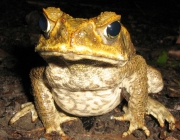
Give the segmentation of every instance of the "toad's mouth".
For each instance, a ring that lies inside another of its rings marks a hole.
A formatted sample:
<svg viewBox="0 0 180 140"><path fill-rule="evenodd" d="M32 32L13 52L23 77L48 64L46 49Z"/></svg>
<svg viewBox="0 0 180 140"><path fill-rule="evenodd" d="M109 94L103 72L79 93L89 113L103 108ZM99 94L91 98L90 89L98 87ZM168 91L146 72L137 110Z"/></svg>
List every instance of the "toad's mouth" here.
<svg viewBox="0 0 180 140"><path fill-rule="evenodd" d="M59 57L58 56L62 57L66 60L76 61L84 59L87 59L97 61L108 63L113 65L124 66L127 62L129 60L117 60L109 58L99 57L100 56L84 55L80 54L68 53L52 52L40 52L40 55L44 58L53 57L51 56L55 57Z"/></svg>

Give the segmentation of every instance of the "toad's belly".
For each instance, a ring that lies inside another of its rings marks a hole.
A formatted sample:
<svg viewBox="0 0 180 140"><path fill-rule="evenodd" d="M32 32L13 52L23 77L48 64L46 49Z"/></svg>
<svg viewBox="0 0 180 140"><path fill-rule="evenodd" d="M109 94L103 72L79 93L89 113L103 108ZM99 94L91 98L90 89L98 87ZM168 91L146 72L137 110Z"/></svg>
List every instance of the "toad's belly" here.
<svg viewBox="0 0 180 140"><path fill-rule="evenodd" d="M94 116L104 114L111 111L112 110L119 104L122 99L121 94L121 90L118 86L117 88L111 89L102 90L98 91L81 91L75 92L69 91L62 89L53 89L53 96L55 101L60 108L66 112L77 116Z"/></svg>

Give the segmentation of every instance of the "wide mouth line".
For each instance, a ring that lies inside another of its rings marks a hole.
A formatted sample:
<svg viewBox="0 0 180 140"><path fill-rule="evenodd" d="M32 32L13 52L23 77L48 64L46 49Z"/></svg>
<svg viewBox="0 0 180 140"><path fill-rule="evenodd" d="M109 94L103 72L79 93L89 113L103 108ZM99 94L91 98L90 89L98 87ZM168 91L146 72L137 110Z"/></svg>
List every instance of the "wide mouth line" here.
<svg viewBox="0 0 180 140"><path fill-rule="evenodd" d="M75 54L71 52L69 53L53 52L39 52L39 53L43 58L54 57L63 57L63 58L66 62L66 60L75 61L73 62L85 59L89 60L98 61L101 63L102 62L108 64L115 65L113 66L123 67L129 60L130 59L124 60L119 59L121 60L119 60L111 58L102 57L98 56L89 55Z"/></svg>
<svg viewBox="0 0 180 140"><path fill-rule="evenodd" d="M119 63L120 60L118 60L111 58L99 57L101 56L86 55L80 54L68 53L52 52L40 52L40 55L45 56L61 56L65 59L69 60L74 61L85 59L94 60L105 62L113 64L115 64ZM120 61L124 62L126 61L122 60Z"/></svg>

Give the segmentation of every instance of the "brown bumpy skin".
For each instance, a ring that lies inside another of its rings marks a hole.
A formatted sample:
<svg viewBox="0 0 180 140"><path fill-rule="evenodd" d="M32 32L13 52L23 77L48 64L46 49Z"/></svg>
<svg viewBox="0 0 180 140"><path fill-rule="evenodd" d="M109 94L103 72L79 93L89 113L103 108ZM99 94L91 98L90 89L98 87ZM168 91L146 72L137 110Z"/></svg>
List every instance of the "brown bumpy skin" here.
<svg viewBox="0 0 180 140"><path fill-rule="evenodd" d="M30 75L35 103L36 110L35 109L33 103L27 103L20 112L17 113L10 121L11 124L18 120L22 116L32 111L33 121L37 118L36 112L42 121L47 133L54 131L58 132L61 135L65 135L60 125L64 122L71 120L75 120L76 118L67 116L66 113L76 116L95 116L104 114L112 110L121 102L122 98L121 94L124 87L129 94L128 106L124 108L125 114L122 116L114 117L114 119L122 121L129 121L130 125L128 131L123 133L123 137L130 135L135 129L142 129L148 137L151 133L146 126L144 118L146 114L151 114L158 120L161 126L164 126L165 119L169 124L169 129L174 129L175 119L167 109L160 103L149 97L148 96L149 93L156 93L162 90L163 86L163 82L161 74L155 69L147 65L143 57L136 55L135 49L131 41L130 36L127 30L120 22L121 16L113 12L103 12L98 16L90 19L74 18L60 10L59 8L50 7L46 9L43 9L45 17L49 26L45 32L45 36L41 35L38 43L35 49L47 63L47 67L41 67L32 69ZM114 30L116 34L109 32L110 29Z"/></svg>

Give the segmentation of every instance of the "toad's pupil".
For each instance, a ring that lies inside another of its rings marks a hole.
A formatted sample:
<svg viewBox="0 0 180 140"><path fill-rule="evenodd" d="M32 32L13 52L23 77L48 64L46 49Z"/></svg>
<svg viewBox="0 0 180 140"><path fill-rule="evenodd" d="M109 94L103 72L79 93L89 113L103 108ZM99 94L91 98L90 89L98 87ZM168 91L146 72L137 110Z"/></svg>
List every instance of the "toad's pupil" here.
<svg viewBox="0 0 180 140"><path fill-rule="evenodd" d="M107 26L107 34L108 36L112 36L113 37L118 35L120 31L121 27L120 22L118 21L116 21L112 23Z"/></svg>
<svg viewBox="0 0 180 140"><path fill-rule="evenodd" d="M46 18L43 14L41 17L40 15L39 22L39 26L42 31L46 31L48 26L48 23Z"/></svg>

